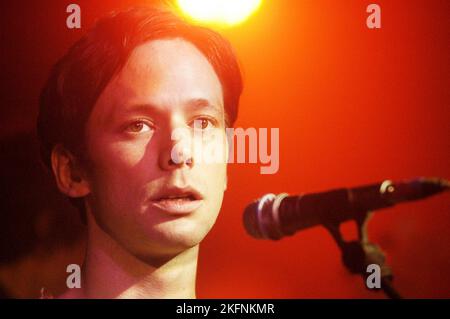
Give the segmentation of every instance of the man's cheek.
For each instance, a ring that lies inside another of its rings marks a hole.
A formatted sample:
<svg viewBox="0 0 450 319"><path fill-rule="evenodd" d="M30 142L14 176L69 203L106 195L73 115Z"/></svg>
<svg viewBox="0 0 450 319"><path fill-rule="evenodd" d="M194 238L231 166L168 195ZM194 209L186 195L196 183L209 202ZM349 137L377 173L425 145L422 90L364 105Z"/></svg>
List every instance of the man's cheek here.
<svg viewBox="0 0 450 319"><path fill-rule="evenodd" d="M134 145L129 143L117 142L116 143L104 144L103 147L99 147L95 157L96 167L100 174L104 175L104 179L126 179L130 181L131 176L129 175L133 174L133 168L137 167L142 160L145 152L139 145Z"/></svg>
<svg viewBox="0 0 450 319"><path fill-rule="evenodd" d="M118 142L111 145L108 149L106 153L106 160L109 158L113 164L113 166L124 167L133 167L140 163L145 157L147 149L147 144L142 141L137 142Z"/></svg>
<svg viewBox="0 0 450 319"><path fill-rule="evenodd" d="M97 190L105 200L112 202L116 202L120 205L125 204L129 199L130 194L136 193L140 176L132 170L132 163L126 160L122 157L118 157L116 152L115 156L108 156L101 158L101 161L97 165L94 181Z"/></svg>
<svg viewBox="0 0 450 319"><path fill-rule="evenodd" d="M205 164L202 171L204 181L207 183L206 187L209 191L209 195L214 204L215 205L220 207L222 201L223 193L226 187L226 165L222 164Z"/></svg>
<svg viewBox="0 0 450 319"><path fill-rule="evenodd" d="M192 146L194 159L199 165L209 164L226 163L228 154L226 137L222 129L208 129L204 131L194 129L193 140Z"/></svg>

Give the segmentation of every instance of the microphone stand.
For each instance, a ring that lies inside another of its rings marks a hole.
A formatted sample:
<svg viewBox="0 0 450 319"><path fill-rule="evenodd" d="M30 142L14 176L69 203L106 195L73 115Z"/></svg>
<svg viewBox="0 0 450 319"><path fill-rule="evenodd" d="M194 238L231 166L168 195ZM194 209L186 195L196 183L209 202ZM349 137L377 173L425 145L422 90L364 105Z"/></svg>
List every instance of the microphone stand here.
<svg viewBox="0 0 450 319"><path fill-rule="evenodd" d="M368 277L367 266L371 264L376 264L380 267L381 273L381 288L367 289L374 291L383 290L387 297L391 299L401 299L401 296L392 284L393 276L391 268L385 264L385 255L379 247L369 241L367 231L367 224L372 214L372 213L365 211L356 214L355 222L356 222L358 229L358 240L352 241L344 241L339 227L341 223L337 221L326 224L325 227L330 233L337 244L341 251L342 260L345 266L351 273L363 276L365 283Z"/></svg>

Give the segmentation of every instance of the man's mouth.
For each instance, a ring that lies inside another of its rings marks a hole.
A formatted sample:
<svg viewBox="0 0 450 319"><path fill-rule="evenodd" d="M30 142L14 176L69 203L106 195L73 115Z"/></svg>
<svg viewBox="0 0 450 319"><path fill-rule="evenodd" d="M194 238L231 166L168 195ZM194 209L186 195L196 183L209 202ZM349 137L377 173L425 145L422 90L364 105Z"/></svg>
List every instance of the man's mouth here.
<svg viewBox="0 0 450 319"><path fill-rule="evenodd" d="M152 205L157 208L171 214L188 214L193 212L200 207L203 203L203 199L202 195L198 192L194 190L189 188L185 189L174 188L172 189L168 189L163 191L161 195L156 196L155 198L151 200Z"/></svg>

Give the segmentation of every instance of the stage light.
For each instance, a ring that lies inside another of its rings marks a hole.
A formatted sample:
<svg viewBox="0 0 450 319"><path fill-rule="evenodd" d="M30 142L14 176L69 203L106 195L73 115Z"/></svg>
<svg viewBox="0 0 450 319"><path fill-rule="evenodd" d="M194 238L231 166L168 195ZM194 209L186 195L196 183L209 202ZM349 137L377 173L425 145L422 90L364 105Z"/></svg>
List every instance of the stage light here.
<svg viewBox="0 0 450 319"><path fill-rule="evenodd" d="M245 20L259 8L262 0L177 0L178 6L185 15L192 19L201 23L228 26L239 24Z"/></svg>

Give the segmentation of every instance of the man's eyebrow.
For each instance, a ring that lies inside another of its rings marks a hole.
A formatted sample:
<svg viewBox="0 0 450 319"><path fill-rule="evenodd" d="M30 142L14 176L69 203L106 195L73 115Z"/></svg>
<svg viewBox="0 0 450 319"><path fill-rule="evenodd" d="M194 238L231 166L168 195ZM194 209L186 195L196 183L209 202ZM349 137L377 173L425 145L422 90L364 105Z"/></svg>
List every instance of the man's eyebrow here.
<svg viewBox="0 0 450 319"><path fill-rule="evenodd" d="M133 104L126 106L123 110L122 108L122 112L127 113L135 113L137 112L142 113L150 111L157 112L161 112L161 109L156 106L155 104L151 103L139 103L137 104Z"/></svg>
<svg viewBox="0 0 450 319"><path fill-rule="evenodd" d="M220 106L210 102L208 99L202 98L193 98L184 103L186 107L192 110L199 110L210 109L220 113L224 112ZM152 103L141 103L137 104L128 105L125 109L121 110L125 113L146 112L150 111L158 113L163 112L162 108Z"/></svg>
<svg viewBox="0 0 450 319"><path fill-rule="evenodd" d="M202 98L195 98L187 101L186 105L191 108L196 110L199 109L207 109L209 108L214 110L220 113L222 113L222 109L220 106L210 102L208 99Z"/></svg>

